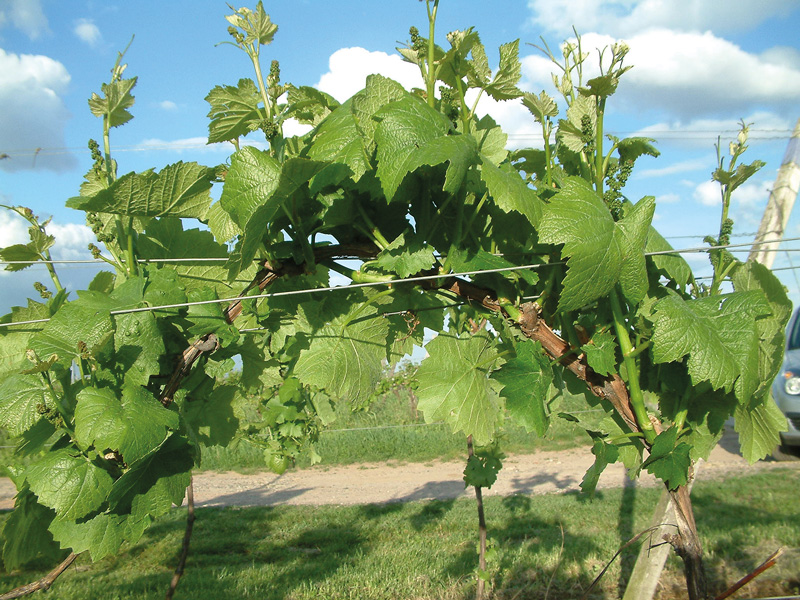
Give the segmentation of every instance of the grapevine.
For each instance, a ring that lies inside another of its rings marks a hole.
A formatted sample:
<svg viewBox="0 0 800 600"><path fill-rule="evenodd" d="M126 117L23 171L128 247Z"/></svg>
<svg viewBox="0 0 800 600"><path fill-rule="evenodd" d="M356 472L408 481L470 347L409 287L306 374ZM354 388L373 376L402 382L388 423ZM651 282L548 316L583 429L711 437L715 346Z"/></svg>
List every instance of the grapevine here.
<svg viewBox="0 0 800 600"><path fill-rule="evenodd" d="M54 241L38 218L22 207L13 208L30 222L30 243L0 249L2 260L46 261L55 292L45 291L0 319L0 425L15 439L28 467L9 466L17 488L16 509L4 529L3 563L9 570L41 558L54 562L86 551L96 561L139 539L152 523L183 500L193 469L202 462L202 447L250 441L263 447L266 464L279 473L312 444L342 403L358 410L368 405L385 369L423 345L428 355L413 375L417 405L427 422L444 421L470 441L465 483L490 487L503 461L499 438L507 417L534 435L545 435L567 390L604 409L602 419L567 414L591 435L597 460L581 485L590 494L607 463L622 461L634 477L645 469L661 480L678 507L679 530L670 541L684 562L690 599L707 597L702 554L687 488L694 462L707 457L733 415L747 460L762 459L776 444L783 421L768 392L781 363L783 332L792 306L770 270L717 248L728 240L730 193L764 164L739 165L748 138L745 124L727 166L721 156L713 177L723 185L720 236L709 240L714 279L708 287L697 282L686 263L652 227L655 199L626 199L624 186L641 155L659 155L650 138L618 139L603 132L605 109L627 72L625 44L617 43L600 54L601 75L584 82L581 40L564 46L563 61L544 48L561 72L555 79L565 110L549 94L522 92L518 40L501 46L495 70L474 28L447 34L448 49L435 43L438 0L427 0L428 38L414 27L399 54L419 69L426 88L410 90L379 74L368 77L364 89L343 103L313 88L284 83L276 60L263 77L262 53L278 32L261 2L228 15L230 44L247 55L255 75L209 91L209 142L230 142L235 151L223 166L179 162L160 169L119 175L112 144L113 129L131 122L136 77L126 79L121 52L108 82L88 102L101 123L102 143L89 142L94 164L69 206L83 212L98 241L89 250L111 266L79 292L64 289L48 256ZM506 150L507 134L488 116L478 118L472 93L499 101L520 100L542 127L544 149ZM290 118L313 127L308 134L285 138L283 125ZM332 274L346 277L351 284L331 288ZM151 260L198 259L174 264ZM481 579L490 579L482 556ZM245 143L258 138L267 150ZM221 186L218 202L209 192Z"/></svg>

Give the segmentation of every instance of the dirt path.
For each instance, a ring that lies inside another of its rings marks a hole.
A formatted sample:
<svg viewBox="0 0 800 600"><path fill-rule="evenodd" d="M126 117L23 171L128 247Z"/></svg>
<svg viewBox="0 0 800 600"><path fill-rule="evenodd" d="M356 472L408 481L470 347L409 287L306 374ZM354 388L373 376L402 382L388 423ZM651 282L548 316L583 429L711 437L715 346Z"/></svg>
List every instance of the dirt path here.
<svg viewBox="0 0 800 600"><path fill-rule="evenodd" d="M389 465L378 463L326 468L322 467L288 472L280 477L266 471L250 474L202 472L194 476L196 506L313 505L343 505L436 499L449 499L472 494L472 490L465 490L462 478L463 461L420 464ZM484 495L535 494L576 491L584 474L594 459L588 447L567 450L542 452L531 455L518 455L507 458L496 482ZM800 461L788 462L762 461L751 466L740 456L735 433L726 434L709 459L700 468L699 478L705 480L723 477L727 474L784 467L796 469L800 474ZM623 466L615 463L602 474L598 488L623 487L627 478ZM9 480L0 478L0 510L13 507L14 486ZM646 472L639 480L638 485L651 486L657 483Z"/></svg>

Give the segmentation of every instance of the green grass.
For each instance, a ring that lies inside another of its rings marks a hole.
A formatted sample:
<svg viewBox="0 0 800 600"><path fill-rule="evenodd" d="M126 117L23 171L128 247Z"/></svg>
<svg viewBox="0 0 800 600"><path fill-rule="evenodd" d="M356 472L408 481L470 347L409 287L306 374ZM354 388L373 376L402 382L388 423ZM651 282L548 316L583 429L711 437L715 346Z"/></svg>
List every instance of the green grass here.
<svg viewBox="0 0 800 600"><path fill-rule="evenodd" d="M396 394L389 392L371 405L369 410L353 413L346 406L337 410L337 418L329 429L322 432L315 446L317 452L322 458L322 465L343 465L367 462L423 462L463 458L466 454L465 437L460 433L454 435L446 424L425 424L421 414L414 409L413 398L404 390ZM580 426L555 418L545 438L540 438L509 421L506 425L502 447L505 452L523 454L543 450L557 450L591 442ZM232 470L245 472L264 468L263 453L257 446L244 442L233 448L213 447L203 448L201 470ZM297 466L301 468L309 466L311 462L307 456L300 456Z"/></svg>
<svg viewBox="0 0 800 600"><path fill-rule="evenodd" d="M332 599L465 599L474 597L476 509L473 501L460 500L347 507L303 507L199 509L187 570L176 598ZM549 587L550 600L577 598L623 542L648 525L659 490L630 488L600 492L593 500L574 494L486 499L488 528L498 554L492 572L492 597L499 599L543 599ZM800 581L800 520L797 516L798 471L786 469L718 481L697 481L693 494L696 513L707 556L708 573L714 590L743 576L780 545L790 548L782 563L739 597L799 593ZM62 576L47 595L52 600L163 598L176 562L184 527L184 511L176 509L152 527L140 542L92 565L84 558ZM592 598L619 598L637 551L632 547L607 573ZM0 592L42 576L39 571L0 575ZM671 557L664 579L668 588L681 581L679 562Z"/></svg>

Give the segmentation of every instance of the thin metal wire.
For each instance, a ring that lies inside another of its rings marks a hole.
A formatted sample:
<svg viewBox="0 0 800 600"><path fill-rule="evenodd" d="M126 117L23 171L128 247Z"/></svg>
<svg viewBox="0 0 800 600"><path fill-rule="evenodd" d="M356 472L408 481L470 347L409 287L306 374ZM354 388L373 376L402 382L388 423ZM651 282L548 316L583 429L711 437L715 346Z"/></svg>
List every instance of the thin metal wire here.
<svg viewBox="0 0 800 600"><path fill-rule="evenodd" d="M377 282L353 283L346 285L268 293L249 296L238 296L202 301L198 301L110 311L111 315L120 315L205 305L239 301L307 294L330 292L343 289L350 289L385 286L402 283L414 283L454 277L459 277L526 270L538 270L545 267L567 264L563 262L554 262L468 271L457 273L438 274L395 279ZM717 249L726 249L744 247L751 247L758 244L765 244L770 242L756 242L752 244L731 244L720 246L697 247L685 249L651 252L644 254L648 256L701 252L706 252ZM39 319L12 323L0 323L0 327L18 326L48 322L51 319ZM800 238L790 238L785 241L796 241Z"/></svg>
<svg viewBox="0 0 800 600"><path fill-rule="evenodd" d="M750 248L754 245L762 245L775 242L771 241L756 241L743 243L712 246L701 246L679 249L674 249L666 251L646 252L644 256L650 256L662 254L707 252L711 250L738 248ZM228 261L229 257L209 257L187 258L138 259L137 262L142 264L151 263L176 264L188 262L223 262ZM33 265L38 264L107 264L106 260L101 259L83 260L57 260L17 261L0 261L0 265L27 264ZM780 243L800 241L800 237L780 239ZM800 251L800 249L780 249L780 251ZM529 268L528 266L520 266L520 271ZM683 236L691 239L697 236Z"/></svg>

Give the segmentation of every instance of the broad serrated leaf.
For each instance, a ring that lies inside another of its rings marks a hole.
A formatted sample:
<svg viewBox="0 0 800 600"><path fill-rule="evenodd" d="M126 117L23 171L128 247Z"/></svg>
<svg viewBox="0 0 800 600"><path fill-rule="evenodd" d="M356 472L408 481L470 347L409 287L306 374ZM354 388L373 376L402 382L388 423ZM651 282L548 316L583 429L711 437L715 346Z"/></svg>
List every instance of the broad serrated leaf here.
<svg viewBox="0 0 800 600"><path fill-rule="evenodd" d="M500 101L513 99L518 97L523 93L517 86L521 78L521 64L519 60L519 40L504 44L500 46L500 60L498 68L490 84L485 87L486 93L494 99Z"/></svg>
<svg viewBox="0 0 800 600"><path fill-rule="evenodd" d="M388 325L385 319L377 315L376 306L356 304L351 312L315 332L308 349L301 352L292 372L302 383L324 389L334 397L354 403L362 402L372 394L382 372L382 362L386 356L386 340L388 333Z"/></svg>
<svg viewBox="0 0 800 600"><path fill-rule="evenodd" d="M592 434L593 442L592 452L595 457L595 462L586 472L582 480L580 485L582 492L591 495L595 492L600 476L607 466L616 462L619 458L619 449L615 446L606 442L601 435Z"/></svg>
<svg viewBox="0 0 800 600"><path fill-rule="evenodd" d="M325 167L325 163L301 158L291 158L280 164L267 153L251 147L245 147L233 155L230 169L227 175L220 202L226 211L243 231L240 255L232 264L240 271L254 258L268 229L269 225L287 199L321 170Z"/></svg>
<svg viewBox="0 0 800 600"><path fill-rule="evenodd" d="M288 100L290 108L289 115L301 123L308 124L316 126L326 117L341 105L330 95L315 88L307 86L300 87L290 87L288 94Z"/></svg>
<svg viewBox="0 0 800 600"><path fill-rule="evenodd" d="M584 118L588 118L591 132L596 131L597 108L594 99L590 97L580 95L570 105L567 111L567 120L560 120L556 138L569 149L573 152L582 152L586 145L586 140L584 136L583 123Z"/></svg>
<svg viewBox="0 0 800 600"><path fill-rule="evenodd" d="M42 415L38 408L54 407L53 395L42 376L30 374L13 374L0 382L0 426L12 436L20 435L32 427L38 422Z"/></svg>
<svg viewBox="0 0 800 600"><path fill-rule="evenodd" d="M229 242L242 233L240 229L218 201L210 207L207 217L207 224L216 241L223 244Z"/></svg>
<svg viewBox="0 0 800 600"><path fill-rule="evenodd" d="M351 112L358 130L363 136L370 155L374 149L375 133L378 123L374 117L383 107L391 103L409 97L408 93L401 84L391 79L378 74L367 76L365 88L353 97L351 103Z"/></svg>
<svg viewBox="0 0 800 600"><path fill-rule="evenodd" d="M543 91L537 96L530 92L525 92L522 99L522 103L540 124L544 124L548 118L552 118L558 116L558 108L555 100Z"/></svg>
<svg viewBox="0 0 800 600"><path fill-rule="evenodd" d="M786 417L777 406L771 396L768 395L759 401L745 406L737 406L734 415L734 429L738 432L742 456L751 464L770 455L781 442L780 433L788 430Z"/></svg>
<svg viewBox="0 0 800 600"><path fill-rule="evenodd" d="M490 161L483 159L481 165L481 178L485 183L496 205L506 212L514 211L526 217L531 225L537 227L542 217L543 203L536 192L528 187L518 171L509 164L505 163L498 167Z"/></svg>
<svg viewBox="0 0 800 600"><path fill-rule="evenodd" d="M617 142L617 150L621 163L630 162L635 162L640 156L645 155L654 157L658 157L660 153L653 144L657 140L650 138L638 137L626 138Z"/></svg>
<svg viewBox="0 0 800 600"><path fill-rule="evenodd" d="M63 448L45 454L42 458L30 465L25 471L25 476L31 490L37 497L40 503L56 511L57 519L66 520L79 519L98 509L105 500L113 483L111 475L74 450Z"/></svg>
<svg viewBox="0 0 800 600"><path fill-rule="evenodd" d="M212 289L194 289L187 294L188 303L202 303L200 304L191 304L188 309L187 318L192 324L186 331L193 336L202 336L212 333L217 336L220 344L225 347L239 339L239 332L233 325L228 322L222 309L222 303L216 302L217 296Z"/></svg>
<svg viewBox="0 0 800 600"><path fill-rule="evenodd" d="M617 229L622 232L621 239L624 257L620 274L620 286L625 297L633 304L637 304L643 299L647 292L649 284L646 266L645 251L647 238L655 210L655 198L651 196L641 199L633 208L625 212L625 217L617 223Z"/></svg>
<svg viewBox="0 0 800 600"><path fill-rule="evenodd" d="M148 226L145 235L139 236L136 246L142 259L182 259L158 277L169 278L168 272L176 273L179 277L172 286L167 282L156 284L153 274L153 289L146 290L145 299L152 305L167 305L186 301L184 291L210 288L223 297L238 295L239 286L234 292L234 286L227 281L227 271L224 260L218 262L208 261L212 258L228 259L228 250L224 244L216 242L210 232L197 229L184 230L180 219L159 219L151 222ZM207 259L203 261L193 262L186 260L192 258Z"/></svg>
<svg viewBox="0 0 800 600"><path fill-rule="evenodd" d="M17 244L5 247L0 249L0 260L13 262L22 261L26 261L21 264L6 264L5 270L14 272L23 270L42 259L40 253L34 248L32 243L27 244Z"/></svg>
<svg viewBox="0 0 800 600"><path fill-rule="evenodd" d="M124 541L134 542L138 541L138 537L131 535L128 528L128 515L101 513L87 520L79 522L63 519L56 519L50 523L49 529L55 540L59 542L63 548L68 548L77 555L88 550L93 561L97 561L107 556L116 554Z"/></svg>
<svg viewBox="0 0 800 600"><path fill-rule="evenodd" d="M164 167L159 173L149 170L139 173L129 173L116 180L109 188L98 191L94 196L88 198L78 197L70 199L68 206L81 210L140 217L173 217L205 219L211 203L211 198L209 192L216 177L214 169L193 162L187 163L179 162Z"/></svg>
<svg viewBox="0 0 800 600"><path fill-rule="evenodd" d="M448 135L451 125L447 117L416 98L409 96L389 105L375 115L379 122L375 135L378 146L378 163L377 174L387 199L391 201L407 174L424 165L434 166L449 161L443 188L445 192L455 193L462 184L468 170L477 160L477 146L472 136L458 135Z"/></svg>
<svg viewBox="0 0 800 600"><path fill-rule="evenodd" d="M48 527L55 515L54 511L38 503L36 497L30 490L26 482L15 497L14 509L5 521L2 531L4 540L2 556L3 567L7 571L16 570L30 562L37 559L55 562L63 556L64 552L54 540L52 534L48 531Z"/></svg>
<svg viewBox="0 0 800 600"><path fill-rule="evenodd" d="M646 291L647 279L644 269L644 243L654 208L651 198L637 204L629 216L615 223L605 204L591 187L581 179L571 176L545 209L539 227L539 239L543 242L563 245L562 253L569 257L567 275L563 283L564 287L559 303L559 310L568 311L579 308L609 293L617 282L622 283L626 296L634 302Z"/></svg>
<svg viewBox="0 0 800 600"><path fill-rule="evenodd" d="M26 352L29 340L43 325L5 325L0 328L0 379L11 373L16 372L25 367L30 365L26 358ZM12 307L12 312L0 318L0 323L4 324L31 320L46 319L51 316L50 310L47 304L41 303L28 299L27 307Z"/></svg>
<svg viewBox="0 0 800 600"><path fill-rule="evenodd" d="M208 139L208 144L233 140L246 135L252 131L251 126L257 123L262 118L259 109L259 105L262 100L261 96L254 82L248 78L239 79L238 86L217 86L210 91L205 99L211 106L208 116L210 120L208 127L209 132Z"/></svg>
<svg viewBox="0 0 800 600"><path fill-rule="evenodd" d="M476 443L481 445L488 444L494 436L500 413L500 405L495 386L489 376L490 369L497 361L499 355L486 331L475 335L461 338L449 333L440 333L425 346L429 355L421 364L417 374L419 385L417 390L418 409L422 411L427 422L445 420L455 432L463 431L465 435L472 435Z"/></svg>
<svg viewBox="0 0 800 600"><path fill-rule="evenodd" d="M272 357L267 347L252 336L244 336L238 347L241 359L241 384L245 390L255 393L259 391L264 387L279 385L283 380L280 373L280 363Z"/></svg>
<svg viewBox="0 0 800 600"><path fill-rule="evenodd" d="M674 251L673 247L667 242L655 228L651 227L647 239L647 244L644 251L649 254L648 258L664 277L673 281L677 284L682 287L692 280L693 276L691 268L684 258L678 253ZM662 254L652 254L654 253L664 253Z"/></svg>
<svg viewBox="0 0 800 600"><path fill-rule="evenodd" d="M235 415L233 407L238 400L238 388L231 385L222 385L214 388L210 394L202 394L196 397L192 394L185 400L183 413L187 423L192 429L200 442L207 446L219 445L224 446L232 441L239 427L239 420Z"/></svg>
<svg viewBox="0 0 800 600"><path fill-rule="evenodd" d="M679 361L688 355L687 364L694 385L707 380L714 389L734 390L740 403L746 403L759 386L758 341L755 319L771 313L762 291L750 291L686 301L672 293L655 304L653 316L652 356L655 363Z"/></svg>
<svg viewBox="0 0 800 600"><path fill-rule="evenodd" d="M496 481L499 470L503 467L500 459L491 456L485 457L481 457L473 455L468 458L463 474L463 478L466 486L471 486L485 488L491 488Z"/></svg>
<svg viewBox="0 0 800 600"><path fill-rule="evenodd" d="M549 417L545 408L548 398L548 391L553 382L552 367L539 342L518 344L514 358L508 359L499 370L492 372L492 378L504 386L500 393L506 400L506 409L510 417L529 432L533 431L540 437L546 434L549 423Z"/></svg>
<svg viewBox="0 0 800 600"><path fill-rule="evenodd" d="M130 93L137 81L137 77L129 79L121 79L101 86L103 97L94 92L88 102L92 114L97 117L106 117L110 127L116 127L125 124L134 117L126 110L131 107L135 101L134 97Z"/></svg>
<svg viewBox="0 0 800 600"><path fill-rule="evenodd" d="M123 370L125 383L136 385L145 385L149 383L150 377L159 373L159 359L165 351L165 346L153 312L138 312L114 316L115 325L114 342L115 353L114 357Z"/></svg>
<svg viewBox="0 0 800 600"><path fill-rule="evenodd" d="M615 372L616 370L616 344L614 336L608 330L603 330L594 334L589 342L580 347L582 351L586 356L586 359L591 369L600 375L605 376Z"/></svg>
<svg viewBox="0 0 800 600"><path fill-rule="evenodd" d="M352 100L346 102L334 111L318 125L313 134L313 138L309 150L309 157L313 160L329 162L330 166L322 170L315 178L313 185L315 189L339 182L345 177L349 176L357 183L370 168L370 160L365 149L365 141L357 125L357 121L353 113Z"/></svg>
<svg viewBox="0 0 800 600"><path fill-rule="evenodd" d="M586 83L586 87L577 88L582 96L595 96L599 98L605 98L614 94L619 84L619 80L617 76L608 74L589 79Z"/></svg>
<svg viewBox="0 0 800 600"><path fill-rule="evenodd" d="M431 268L436 262L433 248L417 237L411 235L407 243L405 233L399 235L389 246L379 253L373 264L385 272L394 273L403 278L416 274Z"/></svg>
<svg viewBox="0 0 800 600"><path fill-rule="evenodd" d="M30 346L40 358L57 354L60 359L77 359L82 355L78 343L83 343L90 354L96 357L113 338L113 327L109 308L97 306L95 301L82 297L63 306L44 326L43 330L31 338Z"/></svg>
<svg viewBox="0 0 800 600"><path fill-rule="evenodd" d="M94 446L97 451L102 453L108 450L119 451L126 463L131 464L147 454L162 443L170 430L178 429L179 419L177 413L164 408L152 394L140 386L128 385L122 391L122 398L118 398L114 391L104 388L87 388L78 393L75 414L75 434L78 442L85 447Z"/></svg>
<svg viewBox="0 0 800 600"><path fill-rule="evenodd" d="M669 489L674 490L688 482L688 472L691 465L690 453L691 447L683 442L677 443L678 430L673 427L657 435L652 446L649 457L642 463L642 467L665 483Z"/></svg>

